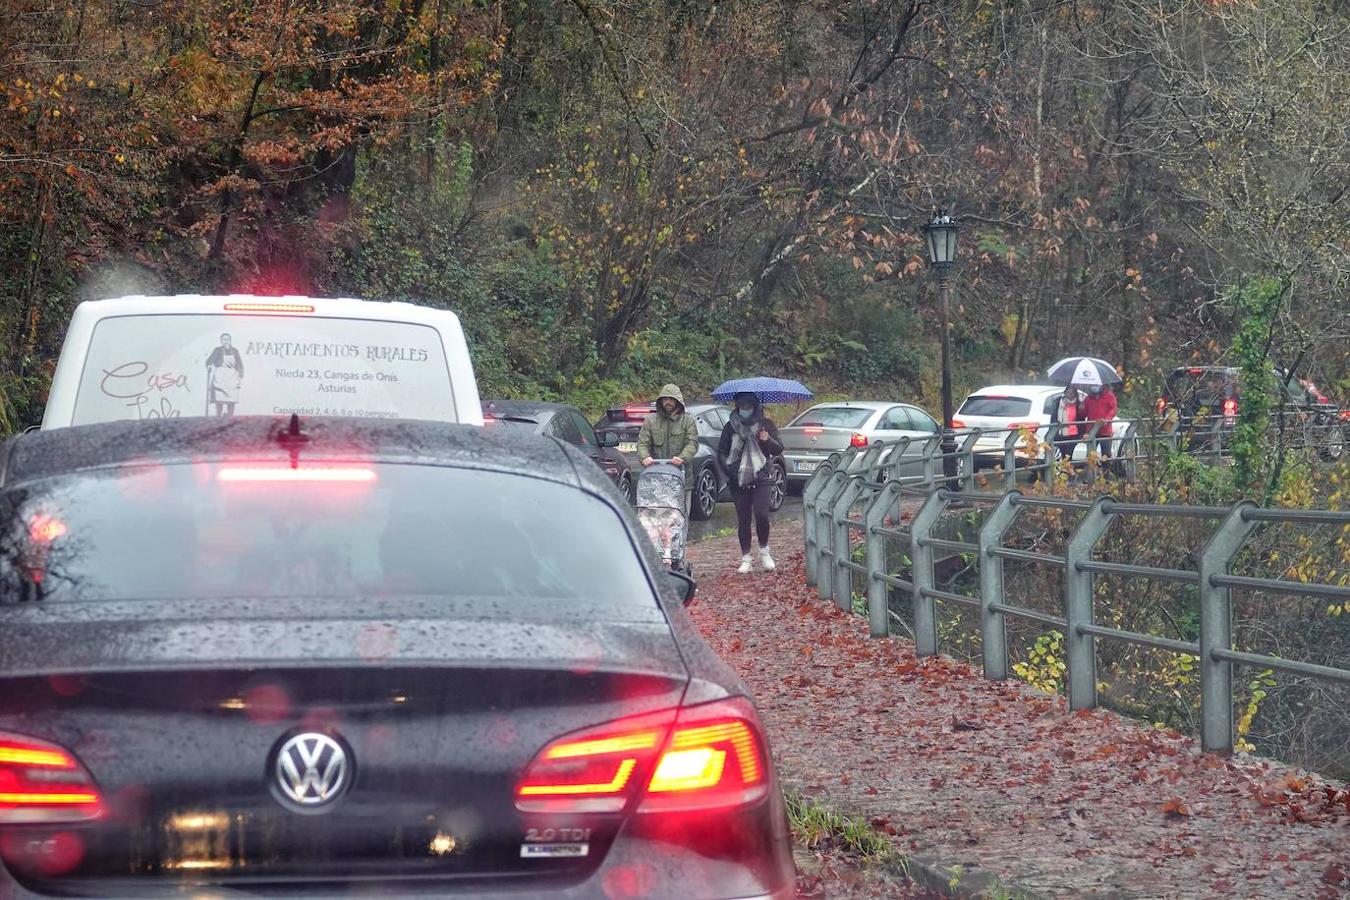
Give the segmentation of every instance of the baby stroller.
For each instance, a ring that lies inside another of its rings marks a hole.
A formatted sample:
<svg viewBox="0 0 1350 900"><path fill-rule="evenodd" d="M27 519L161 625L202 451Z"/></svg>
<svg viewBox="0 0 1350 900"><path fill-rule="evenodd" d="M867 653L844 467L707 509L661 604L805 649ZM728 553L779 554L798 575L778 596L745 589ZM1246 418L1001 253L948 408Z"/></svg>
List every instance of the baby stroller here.
<svg viewBox="0 0 1350 900"><path fill-rule="evenodd" d="M654 545L662 555L663 560L672 570L692 576L692 567L685 558L688 522L685 506L685 468L663 461L659 461L641 471L637 482L635 507L638 518Z"/></svg>

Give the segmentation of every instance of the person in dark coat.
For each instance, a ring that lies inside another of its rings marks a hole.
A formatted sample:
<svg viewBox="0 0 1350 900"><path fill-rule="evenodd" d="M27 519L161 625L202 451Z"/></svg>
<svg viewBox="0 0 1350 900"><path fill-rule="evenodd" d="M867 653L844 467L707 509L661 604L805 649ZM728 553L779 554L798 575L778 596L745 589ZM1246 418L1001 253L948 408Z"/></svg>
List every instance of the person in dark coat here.
<svg viewBox="0 0 1350 900"><path fill-rule="evenodd" d="M734 499L738 521L738 536L743 555L738 572L745 575L752 570L751 542L751 521L753 516L761 564L765 571L773 571L776 566L769 549L770 521L775 475L772 461L784 449L775 424L765 417L758 395L747 392L734 395L731 416L720 437L717 459L727 475L729 489Z"/></svg>

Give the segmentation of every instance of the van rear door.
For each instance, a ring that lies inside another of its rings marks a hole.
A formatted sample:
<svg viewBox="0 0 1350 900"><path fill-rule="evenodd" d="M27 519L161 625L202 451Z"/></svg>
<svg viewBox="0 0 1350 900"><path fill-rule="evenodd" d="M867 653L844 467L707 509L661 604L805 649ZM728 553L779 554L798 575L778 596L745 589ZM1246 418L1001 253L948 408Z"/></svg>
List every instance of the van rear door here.
<svg viewBox="0 0 1350 900"><path fill-rule="evenodd" d="M303 298L165 297L97 301L80 305L72 321L54 379L43 428L88 424L112 420L231 415L305 415L416 419L477 424L482 422L476 385L460 325L452 313L401 304Z"/></svg>

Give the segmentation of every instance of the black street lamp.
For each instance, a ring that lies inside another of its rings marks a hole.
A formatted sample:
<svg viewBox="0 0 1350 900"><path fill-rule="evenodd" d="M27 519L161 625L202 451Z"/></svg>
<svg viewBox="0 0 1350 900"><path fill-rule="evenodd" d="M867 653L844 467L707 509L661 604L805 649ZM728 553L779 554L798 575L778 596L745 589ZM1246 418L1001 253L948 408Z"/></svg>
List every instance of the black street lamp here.
<svg viewBox="0 0 1350 900"><path fill-rule="evenodd" d="M930 262L938 277L940 308L943 435L941 445L943 457L944 480L948 488L959 487L956 482L957 467L955 454L956 450L952 427L954 413L952 396L950 350L950 297L952 288L951 269L955 259L959 224L944 210L938 210L929 221L922 226L927 242Z"/></svg>

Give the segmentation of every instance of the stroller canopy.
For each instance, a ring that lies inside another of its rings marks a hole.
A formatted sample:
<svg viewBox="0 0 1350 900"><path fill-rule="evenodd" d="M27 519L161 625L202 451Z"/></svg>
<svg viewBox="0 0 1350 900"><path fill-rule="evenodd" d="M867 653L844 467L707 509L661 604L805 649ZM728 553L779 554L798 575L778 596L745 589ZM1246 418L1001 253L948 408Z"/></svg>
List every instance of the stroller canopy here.
<svg viewBox="0 0 1350 900"><path fill-rule="evenodd" d="M683 509L684 489L684 473L682 468L667 464L656 464L646 468L640 473L637 485L636 507Z"/></svg>

